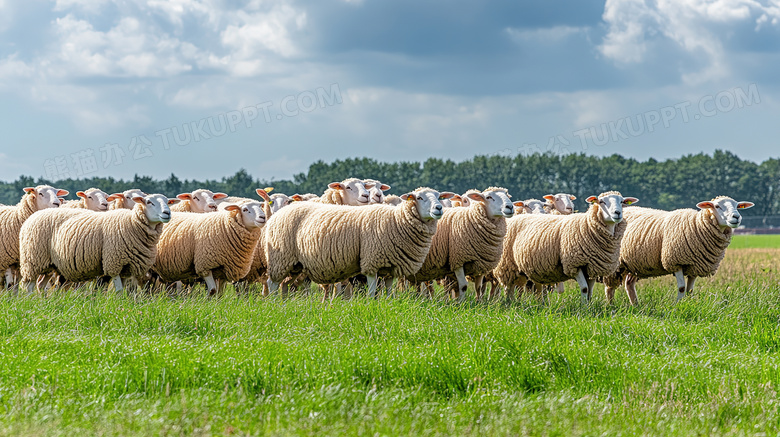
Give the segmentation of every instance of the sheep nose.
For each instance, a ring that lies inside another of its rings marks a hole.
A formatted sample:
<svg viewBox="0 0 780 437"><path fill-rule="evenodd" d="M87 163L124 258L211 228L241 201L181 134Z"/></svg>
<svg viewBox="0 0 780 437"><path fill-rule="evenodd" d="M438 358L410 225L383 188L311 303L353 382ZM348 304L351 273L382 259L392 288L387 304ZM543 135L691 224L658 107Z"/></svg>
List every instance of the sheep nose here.
<svg viewBox="0 0 780 437"><path fill-rule="evenodd" d="M435 209L438 211L441 211L443 207L441 204L437 204L439 205L435 205L434 208Z"/></svg>
<svg viewBox="0 0 780 437"><path fill-rule="evenodd" d="M217 209L217 205L213 203L209 203L211 204L208 204L208 207L213 210L216 210Z"/></svg>
<svg viewBox="0 0 780 437"><path fill-rule="evenodd" d="M739 217L741 216L737 213L733 213L732 216L735 219L741 218Z"/></svg>

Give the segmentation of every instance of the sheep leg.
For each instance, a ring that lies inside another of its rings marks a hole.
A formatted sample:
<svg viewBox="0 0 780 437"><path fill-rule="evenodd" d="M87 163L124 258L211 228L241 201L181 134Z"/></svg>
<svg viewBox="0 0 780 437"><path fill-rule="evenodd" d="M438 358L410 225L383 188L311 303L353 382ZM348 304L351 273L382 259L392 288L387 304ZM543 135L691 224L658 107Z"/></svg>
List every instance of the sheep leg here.
<svg viewBox="0 0 780 437"><path fill-rule="evenodd" d="M268 294L272 294L276 292L279 288L280 284L275 282L271 279L270 278L267 280L268 290Z"/></svg>
<svg viewBox="0 0 780 437"><path fill-rule="evenodd" d="M12 271L9 267L5 272L5 288L10 288L13 281L13 273Z"/></svg>
<svg viewBox="0 0 780 437"><path fill-rule="evenodd" d="M118 276L116 276L110 279L112 280L116 292L120 292L123 291L123 287L121 278Z"/></svg>
<svg viewBox="0 0 780 437"><path fill-rule="evenodd" d="M689 294L692 292L695 284L696 278L695 276L689 276L688 278L686 290L686 293Z"/></svg>
<svg viewBox="0 0 780 437"><path fill-rule="evenodd" d="M594 288L596 280L594 279L589 278L587 281L588 283L588 300L590 301L592 297L592 292Z"/></svg>
<svg viewBox="0 0 780 437"><path fill-rule="evenodd" d="M474 278L475 297L477 301L481 300L484 290L483 286L485 285L484 280L484 275L482 275Z"/></svg>
<svg viewBox="0 0 780 437"><path fill-rule="evenodd" d="M564 293L564 282L560 282L556 284L556 291L560 294Z"/></svg>
<svg viewBox="0 0 780 437"><path fill-rule="evenodd" d="M458 301L462 301L465 299L468 283L463 267L462 266L454 270L454 272L457 280L457 284L458 288L454 295Z"/></svg>
<svg viewBox="0 0 780 437"><path fill-rule="evenodd" d="M675 271L674 275L677 281L678 291L677 301L679 302L685 295L686 289L686 282L683 273L682 269Z"/></svg>
<svg viewBox="0 0 780 437"><path fill-rule="evenodd" d="M608 305L611 305L613 301L614 297L615 289L614 287L606 286L605 287L605 294L606 300Z"/></svg>
<svg viewBox="0 0 780 437"><path fill-rule="evenodd" d="M376 298L377 282L377 276L375 275L365 275L367 276L368 288L368 297L372 299Z"/></svg>
<svg viewBox="0 0 780 437"><path fill-rule="evenodd" d="M209 271L208 275L203 278L205 282L208 294L210 295L214 295L217 291L217 287L214 277L213 279L213 274Z"/></svg>
<svg viewBox="0 0 780 437"><path fill-rule="evenodd" d="M587 305L589 301L589 287L588 280L585 275L582 269L578 269L577 273L575 278L580 288L581 292L581 302L583 305Z"/></svg>
<svg viewBox="0 0 780 437"><path fill-rule="evenodd" d="M636 293L636 289L635 286L638 278L628 273L624 282L626 290L627 295L632 306L633 305L637 305L638 301Z"/></svg>

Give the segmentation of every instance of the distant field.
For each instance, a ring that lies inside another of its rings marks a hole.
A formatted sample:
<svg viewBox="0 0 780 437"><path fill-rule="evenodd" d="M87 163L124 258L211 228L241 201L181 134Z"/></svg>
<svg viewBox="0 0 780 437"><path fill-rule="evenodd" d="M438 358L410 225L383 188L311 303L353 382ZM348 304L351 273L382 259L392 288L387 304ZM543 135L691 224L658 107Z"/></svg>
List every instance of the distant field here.
<svg viewBox="0 0 780 437"><path fill-rule="evenodd" d="M752 248L780 248L780 234L769 234L767 235L735 235L730 246L731 249Z"/></svg>
<svg viewBox="0 0 780 437"><path fill-rule="evenodd" d="M288 299L226 296L222 299L114 296L112 292L81 290L44 298L0 296L0 434L7 435L441 435L776 435L780 430L780 286L780 249L731 249L717 277L699 280L694 294L677 305L672 277L639 282L640 307L631 309L622 290L614 307L605 306L601 285L590 307L582 308L572 281L563 295L552 295L548 306L527 295L514 304L420 300L409 293L370 302L364 297L322 305L316 293ZM764 240L744 239L746 244Z"/></svg>

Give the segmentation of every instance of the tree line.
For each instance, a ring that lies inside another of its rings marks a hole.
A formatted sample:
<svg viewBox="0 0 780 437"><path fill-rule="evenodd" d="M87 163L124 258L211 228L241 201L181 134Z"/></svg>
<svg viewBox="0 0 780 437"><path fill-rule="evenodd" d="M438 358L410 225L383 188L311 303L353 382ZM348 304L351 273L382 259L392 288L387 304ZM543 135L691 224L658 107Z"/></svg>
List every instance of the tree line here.
<svg viewBox="0 0 780 437"><path fill-rule="evenodd" d="M617 155L601 157L578 154L561 155L549 154L476 156L463 162L433 158L420 162L381 162L368 158L351 158L328 163L320 161L311 164L307 172L297 174L290 180L268 180L256 177L244 169L218 180L181 180L174 174L163 180L138 175L128 181L107 177L51 181L24 176L13 182L0 182L0 203L14 204L19 201L23 187L48 184L69 190L74 196L76 191L98 186L109 194L136 187L148 193L161 193L170 197L199 188L205 188L238 196L255 197L254 188L270 186L282 193L322 193L329 183L351 177L377 179L392 186L390 193L401 194L421 186L462 193L471 188L485 189L489 186L501 186L507 188L515 200L538 198L546 194L565 192L578 196L575 204L580 211L586 208L584 198L610 190L617 190L640 199L641 205L663 209L694 208L697 202L721 195L754 202L757 206L745 211L745 215L780 215L780 159L772 158L760 163L741 159L731 152L718 150L711 155L699 153L661 161L653 159L642 161Z"/></svg>

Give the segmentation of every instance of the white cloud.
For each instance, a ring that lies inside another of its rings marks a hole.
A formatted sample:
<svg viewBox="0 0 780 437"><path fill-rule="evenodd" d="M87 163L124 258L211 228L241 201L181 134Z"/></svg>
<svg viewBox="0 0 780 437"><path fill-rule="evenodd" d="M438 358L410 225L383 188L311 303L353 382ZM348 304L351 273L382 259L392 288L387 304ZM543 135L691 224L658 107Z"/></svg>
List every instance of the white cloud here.
<svg viewBox="0 0 780 437"><path fill-rule="evenodd" d="M709 64L697 71L683 72L683 80L687 83L698 83L717 79L728 75L729 69L722 42L723 32L716 26L734 24L755 18L757 31L762 24L770 21L775 25L780 14L780 7L770 4L766 5L754 0L659 0L655 3L644 0L607 0L602 18L609 25L609 31L599 49L603 55L621 64L635 64L645 60L648 52L659 38L670 40L682 50L691 54L703 54Z"/></svg>

